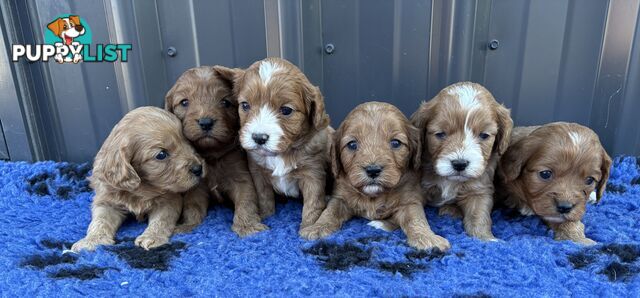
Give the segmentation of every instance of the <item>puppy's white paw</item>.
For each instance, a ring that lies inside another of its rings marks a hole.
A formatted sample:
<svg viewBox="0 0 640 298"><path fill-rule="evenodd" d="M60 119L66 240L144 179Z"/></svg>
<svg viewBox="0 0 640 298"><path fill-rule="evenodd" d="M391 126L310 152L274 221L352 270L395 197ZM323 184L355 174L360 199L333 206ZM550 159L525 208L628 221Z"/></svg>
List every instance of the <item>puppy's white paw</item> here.
<svg viewBox="0 0 640 298"><path fill-rule="evenodd" d="M385 230L383 231L391 232L395 230L397 228L388 222L381 220L372 220L374 221L370 221L367 225L372 227L376 229Z"/></svg>
<svg viewBox="0 0 640 298"><path fill-rule="evenodd" d="M136 246L138 246L146 250L147 250L161 246L167 243L168 243L168 237L163 237L155 235L148 235L142 234L136 238L134 242Z"/></svg>
<svg viewBox="0 0 640 298"><path fill-rule="evenodd" d="M99 238L83 238L72 245L71 250L71 251L76 252L76 253L81 251L82 250L93 251L98 247L96 246L105 245L112 245L116 243L113 239Z"/></svg>

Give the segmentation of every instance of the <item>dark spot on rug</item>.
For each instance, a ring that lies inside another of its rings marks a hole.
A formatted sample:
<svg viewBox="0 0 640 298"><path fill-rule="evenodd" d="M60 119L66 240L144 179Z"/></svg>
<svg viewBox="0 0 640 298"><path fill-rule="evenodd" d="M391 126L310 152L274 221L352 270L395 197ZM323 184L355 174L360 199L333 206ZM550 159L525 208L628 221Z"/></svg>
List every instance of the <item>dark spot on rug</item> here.
<svg viewBox="0 0 640 298"><path fill-rule="evenodd" d="M444 252L437 248L433 248L435 249L427 250L413 250L409 252L405 253L405 256L408 260L413 261L425 259L430 261L437 258L438 259L442 258L446 254Z"/></svg>
<svg viewBox="0 0 640 298"><path fill-rule="evenodd" d="M37 174L27 179L27 182L32 186L38 182L42 182L52 177L52 174L48 172L44 172Z"/></svg>
<svg viewBox="0 0 640 298"><path fill-rule="evenodd" d="M451 297L456 298L491 298L492 296L483 292L476 292L478 293L468 294L455 294Z"/></svg>
<svg viewBox="0 0 640 298"><path fill-rule="evenodd" d="M69 242L56 240L50 239L44 239L40 241L40 245L41 245L46 248L51 249L70 249L73 244L73 242Z"/></svg>
<svg viewBox="0 0 640 298"><path fill-rule="evenodd" d="M153 269L161 271L168 271L170 263L172 259L179 256L182 250L186 247L186 243L178 241L176 241L148 251L131 244L123 246L108 247L107 250L114 252L121 259L128 263L132 268L141 269Z"/></svg>
<svg viewBox="0 0 640 298"><path fill-rule="evenodd" d="M404 277L410 278L415 273L426 269L426 266L422 264L417 264L410 262L379 262L377 268L383 271L390 272L394 274L399 273Z"/></svg>
<svg viewBox="0 0 640 298"><path fill-rule="evenodd" d="M384 241L388 239L387 237L379 236L372 236L368 237L362 237L357 239L356 241L361 244L365 244L363 245L369 244L373 242L380 242Z"/></svg>
<svg viewBox="0 0 640 298"><path fill-rule="evenodd" d="M578 252L580 253L573 254L568 256L568 260L575 269L581 269L586 267L594 263L597 259L596 255L590 253L584 252Z"/></svg>
<svg viewBox="0 0 640 298"><path fill-rule="evenodd" d="M115 243L116 245L124 243L129 242L133 243L135 241L135 237L123 237L121 238L115 239Z"/></svg>
<svg viewBox="0 0 640 298"><path fill-rule="evenodd" d="M608 244L600 248L600 252L610 255L615 255L619 258L621 262L625 263L629 263L634 262L640 257L640 247L634 245L624 244L618 244L614 243L612 244Z"/></svg>
<svg viewBox="0 0 640 298"><path fill-rule="evenodd" d="M371 250L365 250L351 243L339 244L324 241L320 241L308 248L303 250L304 253L312 255L322 262L325 269L332 270L344 270L354 266L365 266L371 258Z"/></svg>
<svg viewBox="0 0 640 298"><path fill-rule="evenodd" d="M637 274L639 272L638 268L634 267L633 265L620 263L621 262L613 261L606 267L602 270L597 273L602 274L608 277L609 281L617 282L620 281L626 281Z"/></svg>
<svg viewBox="0 0 640 298"><path fill-rule="evenodd" d="M635 178L631 180L630 184L632 185L636 185L640 184L640 176L639 176L635 177Z"/></svg>
<svg viewBox="0 0 640 298"><path fill-rule="evenodd" d="M79 164L69 163L65 163L58 167L59 172L62 177L72 180L85 180L88 174L91 169L91 165L87 163Z"/></svg>
<svg viewBox="0 0 640 298"><path fill-rule="evenodd" d="M46 183L47 182L37 182L30 190L31 193L39 196L43 196L50 195L49 189Z"/></svg>
<svg viewBox="0 0 640 298"><path fill-rule="evenodd" d="M68 186L60 186L56 191L56 195L60 198L64 199L68 199L69 198L69 194L72 190L72 188Z"/></svg>
<svg viewBox="0 0 640 298"><path fill-rule="evenodd" d="M621 194L626 192L626 188L624 185L620 185L609 183L608 182L606 189L607 192Z"/></svg>
<svg viewBox="0 0 640 298"><path fill-rule="evenodd" d="M51 266L62 264L71 264L76 262L77 258L69 254L59 254L55 253L55 254L32 255L23 260L20 265L22 267L31 267L39 269L42 269L46 267Z"/></svg>
<svg viewBox="0 0 640 298"><path fill-rule="evenodd" d="M110 268L105 268L94 266L81 266L77 268L63 268L55 272L47 274L50 278L59 279L74 278L82 280L89 280L97 278L102 277L103 273Z"/></svg>

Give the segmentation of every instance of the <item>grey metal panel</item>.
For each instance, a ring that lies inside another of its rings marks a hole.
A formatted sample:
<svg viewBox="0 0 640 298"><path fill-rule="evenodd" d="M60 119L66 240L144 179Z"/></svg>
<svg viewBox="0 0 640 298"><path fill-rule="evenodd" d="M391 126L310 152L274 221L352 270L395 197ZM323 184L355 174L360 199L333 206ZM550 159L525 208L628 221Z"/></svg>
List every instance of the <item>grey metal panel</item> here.
<svg viewBox="0 0 640 298"><path fill-rule="evenodd" d="M360 102L375 100L392 102L409 115L418 105L419 100L427 98L425 85L427 80L427 72L431 10L431 1L386 1L382 0L370 1L351 1L329 0L322 2L322 23L324 43L335 43L335 53L323 57L323 91L328 112L331 116L333 125L338 125L347 113Z"/></svg>
<svg viewBox="0 0 640 298"><path fill-rule="evenodd" d="M2 124L0 120L0 160L8 160L11 158L10 157L4 136L4 131L3 133Z"/></svg>

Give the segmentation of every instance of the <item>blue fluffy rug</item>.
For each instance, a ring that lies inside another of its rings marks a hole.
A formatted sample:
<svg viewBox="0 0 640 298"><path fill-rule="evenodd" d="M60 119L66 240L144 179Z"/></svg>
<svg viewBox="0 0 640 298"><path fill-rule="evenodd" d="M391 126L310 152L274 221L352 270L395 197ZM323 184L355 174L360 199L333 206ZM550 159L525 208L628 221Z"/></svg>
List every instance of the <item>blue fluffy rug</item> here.
<svg viewBox="0 0 640 298"><path fill-rule="evenodd" d="M170 244L148 253L133 246L132 239L142 232L145 226L132 221L126 223L118 234L118 245L100 248L95 253L63 254L63 250L82 237L89 222L92 193L85 179L89 169L88 165L46 162L32 164L0 162L0 265L0 291L4 297L13 293L30 296L108 296L130 295L153 296L247 296L260 293L272 296L446 296L502 297L523 296L640 296L640 290L640 172L638 158L616 158L607 193L599 205L589 206L585 221L587 236L602 244L588 249L568 242L554 242L551 232L537 218L523 218L509 211L493 211L494 234L504 241L487 243L466 237L459 220L436 216L434 209L427 209L427 215L433 230L451 241L452 249L445 254L419 252L407 247L405 236L399 231L388 233L371 228L361 219L349 221L342 230L325 241L309 242L301 240L297 234L301 211L300 202L279 204L275 215L265 221L271 230L241 240L230 230L232 211L222 206L213 206L203 225L190 234L175 236Z"/></svg>

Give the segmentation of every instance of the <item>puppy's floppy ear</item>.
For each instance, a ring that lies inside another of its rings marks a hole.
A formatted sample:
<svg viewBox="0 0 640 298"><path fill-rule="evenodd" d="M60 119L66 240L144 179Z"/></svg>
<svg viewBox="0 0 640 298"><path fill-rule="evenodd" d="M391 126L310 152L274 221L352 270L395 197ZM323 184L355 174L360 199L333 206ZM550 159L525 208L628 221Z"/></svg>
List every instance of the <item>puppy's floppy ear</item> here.
<svg viewBox="0 0 640 298"><path fill-rule="evenodd" d="M63 20L60 18L58 18L47 25L47 28L53 32L55 36L59 36L63 29L64 24L64 20Z"/></svg>
<svg viewBox="0 0 640 298"><path fill-rule="evenodd" d="M81 22L79 16L75 15L71 15L73 16L69 16L69 19L76 25L81 25Z"/></svg>
<svg viewBox="0 0 640 298"><path fill-rule="evenodd" d="M411 124L417 128L421 131L425 131L428 122L432 117L435 107L435 98L427 102L422 102L418 109L416 110L410 118Z"/></svg>
<svg viewBox="0 0 640 298"><path fill-rule="evenodd" d="M412 159L411 161L413 169L417 170L421 167L422 147L422 135L421 130L410 124L407 124L409 135L409 140L411 148Z"/></svg>
<svg viewBox="0 0 640 298"><path fill-rule="evenodd" d="M113 187L124 190L131 191L135 190L140 185L141 180L137 173L131 164L132 154L133 148L126 144L112 144L115 145L106 147L106 150L101 149L95 160L94 167L94 175L95 175ZM114 140L110 140L110 142L117 142Z"/></svg>
<svg viewBox="0 0 640 298"><path fill-rule="evenodd" d="M233 87L234 83L244 75L245 70L238 68L229 68L224 66L216 65L212 67L217 76L223 80L223 81L227 82L230 87Z"/></svg>
<svg viewBox="0 0 640 298"><path fill-rule="evenodd" d="M541 142L535 136L528 136L511 145L504 155L500 158L500 165L498 171L499 175L503 178L505 183L507 183L515 180L520 176L522 169L526 164L529 159L538 148L538 147Z"/></svg>
<svg viewBox="0 0 640 298"><path fill-rule="evenodd" d="M599 202L603 195L610 175L610 171L612 160L603 147L601 150L602 151L601 158L602 159L601 164L601 170L602 176L596 187L596 202Z"/></svg>
<svg viewBox="0 0 640 298"><path fill-rule="evenodd" d="M307 81L303 83L303 95L306 107L309 114L309 119L312 126L315 130L320 130L328 126L330 121L329 117L325 110L323 95L318 87L312 85L310 82Z"/></svg>
<svg viewBox="0 0 640 298"><path fill-rule="evenodd" d="M513 127L513 121L510 115L510 110L498 103L496 113L498 125L498 131L494 145L494 150L498 150L497 151L499 155L503 155L506 151L509 146Z"/></svg>
<svg viewBox="0 0 640 298"><path fill-rule="evenodd" d="M175 112L174 111L173 104L173 100L174 94L176 90L178 85L179 85L179 81L177 81L167 93L165 97L165 110L166 110L171 113Z"/></svg>
<svg viewBox="0 0 640 298"><path fill-rule="evenodd" d="M342 126L332 134L330 150L331 168L334 179L335 178L339 177L339 173L343 171L343 167L341 163L340 152L340 141L342 138Z"/></svg>

